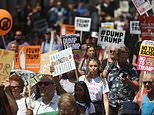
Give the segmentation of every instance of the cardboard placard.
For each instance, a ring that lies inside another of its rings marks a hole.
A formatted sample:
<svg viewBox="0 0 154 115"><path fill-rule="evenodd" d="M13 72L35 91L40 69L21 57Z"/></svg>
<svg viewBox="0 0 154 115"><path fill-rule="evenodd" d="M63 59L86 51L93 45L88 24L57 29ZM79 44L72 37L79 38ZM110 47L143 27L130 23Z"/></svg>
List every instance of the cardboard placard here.
<svg viewBox="0 0 154 115"><path fill-rule="evenodd" d="M112 29L99 28L99 37L97 43L99 46L106 47L114 46L116 48L123 47L124 45L125 31L118 30Z"/></svg>
<svg viewBox="0 0 154 115"><path fill-rule="evenodd" d="M41 54L40 68L40 72L38 73L42 74L46 74L51 75L50 68L50 55L51 55L58 52L58 50L54 50L56 51L52 51L47 53Z"/></svg>
<svg viewBox="0 0 154 115"><path fill-rule="evenodd" d="M75 17L75 30L80 31L84 31L89 32L90 31L91 23L91 18L79 17Z"/></svg>
<svg viewBox="0 0 154 115"><path fill-rule="evenodd" d="M50 64L53 65L54 65L55 69L55 71L51 74L54 76L60 75L69 71L77 69L76 68L76 67L72 52L72 50L73 49L69 48L67 49L66 49L52 55L50 55Z"/></svg>
<svg viewBox="0 0 154 115"><path fill-rule="evenodd" d="M65 35L62 35L61 37L63 45L63 49L72 48L72 50L76 50L81 49L80 40L80 35L78 34L69 34Z"/></svg>
<svg viewBox="0 0 154 115"><path fill-rule="evenodd" d="M12 65L14 54L14 52L12 51L4 50L0 49L0 83L5 80L9 78Z"/></svg>

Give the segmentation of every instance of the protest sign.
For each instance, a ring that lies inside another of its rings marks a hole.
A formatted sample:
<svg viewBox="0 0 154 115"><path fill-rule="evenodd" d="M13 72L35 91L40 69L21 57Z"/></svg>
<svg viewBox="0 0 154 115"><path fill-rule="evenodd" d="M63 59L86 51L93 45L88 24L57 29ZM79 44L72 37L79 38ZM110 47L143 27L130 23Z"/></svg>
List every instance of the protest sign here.
<svg viewBox="0 0 154 115"><path fill-rule="evenodd" d="M139 21L130 21L130 33L133 34L141 34L139 23Z"/></svg>
<svg viewBox="0 0 154 115"><path fill-rule="evenodd" d="M0 83L5 80L9 78L12 65L14 53L13 51L4 50L0 49Z"/></svg>
<svg viewBox="0 0 154 115"><path fill-rule="evenodd" d="M91 23L91 18L79 17L75 17L75 30L80 31L84 31L89 32L90 31Z"/></svg>
<svg viewBox="0 0 154 115"><path fill-rule="evenodd" d="M54 50L56 51L53 51L46 53L41 54L40 68L40 72L38 73L42 74L46 74L51 75L50 68L50 55L51 55L58 52L58 50Z"/></svg>
<svg viewBox="0 0 154 115"><path fill-rule="evenodd" d="M102 22L101 25L102 28L105 28L114 29L114 23L112 22Z"/></svg>
<svg viewBox="0 0 154 115"><path fill-rule="evenodd" d="M31 71L27 70L21 70L15 69L17 70L11 70L11 72L15 72L18 76L21 76L24 82L24 85L27 86L29 85L28 77L30 74L30 79L31 87L35 85L35 84L41 80L42 76L41 74L37 74Z"/></svg>
<svg viewBox="0 0 154 115"><path fill-rule="evenodd" d="M14 64L14 69L23 69L30 70L34 72L38 73L40 69L40 46L19 46L18 48L18 52L16 53L16 57L14 62L15 66ZM18 65L19 64L21 65Z"/></svg>
<svg viewBox="0 0 154 115"><path fill-rule="evenodd" d="M50 64L53 65L54 65L55 69L55 71L51 74L54 76L56 76L67 72L73 70L77 69L76 68L72 52L72 50L73 49L69 48L67 49L66 49L52 55L50 55Z"/></svg>
<svg viewBox="0 0 154 115"><path fill-rule="evenodd" d="M77 49L76 50L80 49L81 45L80 44L80 35L78 34L69 34L65 35L62 35L61 37L63 45L63 49L72 48L73 50Z"/></svg>
<svg viewBox="0 0 154 115"><path fill-rule="evenodd" d="M61 24L60 32L61 34L60 35L73 34L75 34L75 26L73 25L69 25Z"/></svg>
<svg viewBox="0 0 154 115"><path fill-rule="evenodd" d="M138 59L137 68L139 70L147 71L154 72L154 41L148 40L144 40L141 45Z"/></svg>
<svg viewBox="0 0 154 115"><path fill-rule="evenodd" d="M140 15L142 15L151 9L152 9L152 7L148 1L142 0L132 0L133 3L138 11Z"/></svg>
<svg viewBox="0 0 154 115"><path fill-rule="evenodd" d="M150 39L154 40L154 16L140 16L139 19L140 23L141 35L142 40L152 40Z"/></svg>
<svg viewBox="0 0 154 115"><path fill-rule="evenodd" d="M34 30L37 31L41 32L45 31L48 27L48 23L46 19L40 19L33 22L33 24Z"/></svg>
<svg viewBox="0 0 154 115"><path fill-rule="evenodd" d="M112 29L99 28L99 37L97 43L98 45L104 47L108 47L113 46L117 48L125 46L124 45L124 43L125 31L118 30Z"/></svg>
<svg viewBox="0 0 154 115"><path fill-rule="evenodd" d="M128 1L119 1L120 3L120 8L122 12L128 12L129 10L129 5Z"/></svg>

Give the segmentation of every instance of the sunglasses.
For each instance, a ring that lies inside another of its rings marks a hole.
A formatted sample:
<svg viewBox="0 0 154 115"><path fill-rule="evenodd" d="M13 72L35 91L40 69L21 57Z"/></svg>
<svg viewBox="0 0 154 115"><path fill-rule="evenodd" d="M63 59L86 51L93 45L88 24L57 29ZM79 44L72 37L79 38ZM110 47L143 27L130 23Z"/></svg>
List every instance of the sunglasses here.
<svg viewBox="0 0 154 115"><path fill-rule="evenodd" d="M143 81L143 83L145 86L148 82L149 85L152 85L153 82L151 81Z"/></svg>
<svg viewBox="0 0 154 115"><path fill-rule="evenodd" d="M47 86L51 84L55 84L52 82L39 82L38 85L40 86L45 85L43 86Z"/></svg>
<svg viewBox="0 0 154 115"><path fill-rule="evenodd" d="M110 53L115 53L117 51L114 50L110 50Z"/></svg>
<svg viewBox="0 0 154 115"><path fill-rule="evenodd" d="M21 87L19 86L10 86L11 89L19 89Z"/></svg>

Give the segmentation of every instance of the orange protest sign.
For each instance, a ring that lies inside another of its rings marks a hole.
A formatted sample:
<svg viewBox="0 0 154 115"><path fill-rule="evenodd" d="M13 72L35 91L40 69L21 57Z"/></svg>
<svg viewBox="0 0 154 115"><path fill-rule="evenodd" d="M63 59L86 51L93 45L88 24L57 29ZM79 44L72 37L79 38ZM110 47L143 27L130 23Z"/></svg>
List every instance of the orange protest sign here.
<svg viewBox="0 0 154 115"><path fill-rule="evenodd" d="M12 17L9 12L3 9L0 9L0 36L6 35L11 29L12 27L12 22L13 24L12 20Z"/></svg>
<svg viewBox="0 0 154 115"><path fill-rule="evenodd" d="M61 27L60 31L60 35L73 34L75 34L76 30L75 32L75 26L73 25L68 25L62 24Z"/></svg>
<svg viewBox="0 0 154 115"><path fill-rule="evenodd" d="M14 69L24 69L32 71L36 73L38 73L40 69L40 46L19 46L17 51L15 55L14 65Z"/></svg>
<svg viewBox="0 0 154 115"><path fill-rule="evenodd" d="M11 69L12 67L12 65L14 53L13 51L4 50L0 49L0 83L5 80L9 78Z"/></svg>

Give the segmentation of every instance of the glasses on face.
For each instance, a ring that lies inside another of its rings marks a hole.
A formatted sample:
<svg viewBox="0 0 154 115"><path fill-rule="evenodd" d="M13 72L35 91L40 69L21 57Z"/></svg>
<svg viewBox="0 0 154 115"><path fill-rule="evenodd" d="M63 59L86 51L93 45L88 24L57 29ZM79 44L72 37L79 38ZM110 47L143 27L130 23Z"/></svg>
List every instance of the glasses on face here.
<svg viewBox="0 0 154 115"><path fill-rule="evenodd" d="M114 50L110 50L110 53L115 53L117 51Z"/></svg>
<svg viewBox="0 0 154 115"><path fill-rule="evenodd" d="M19 89L20 88L19 84L18 86L10 86L11 89Z"/></svg>
<svg viewBox="0 0 154 115"><path fill-rule="evenodd" d="M149 84L147 85L152 85L153 81L143 81L143 84L145 85Z"/></svg>
<svg viewBox="0 0 154 115"><path fill-rule="evenodd" d="M40 86L45 85L43 86L47 86L51 84L55 84L52 82L39 82L38 85Z"/></svg>

